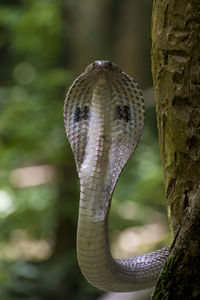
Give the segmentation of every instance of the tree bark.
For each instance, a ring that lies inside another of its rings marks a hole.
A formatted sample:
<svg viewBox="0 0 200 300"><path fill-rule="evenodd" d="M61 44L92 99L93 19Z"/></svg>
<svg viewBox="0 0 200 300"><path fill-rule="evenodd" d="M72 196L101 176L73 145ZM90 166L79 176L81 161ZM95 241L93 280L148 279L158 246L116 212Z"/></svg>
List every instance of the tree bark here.
<svg viewBox="0 0 200 300"><path fill-rule="evenodd" d="M175 237L172 247L172 252L168 261L165 266L157 285L153 299L200 299L200 191L199 187L200 169L200 0L154 0L152 24L152 68L156 99L157 118L161 155L164 173L164 180L168 209L170 225Z"/></svg>

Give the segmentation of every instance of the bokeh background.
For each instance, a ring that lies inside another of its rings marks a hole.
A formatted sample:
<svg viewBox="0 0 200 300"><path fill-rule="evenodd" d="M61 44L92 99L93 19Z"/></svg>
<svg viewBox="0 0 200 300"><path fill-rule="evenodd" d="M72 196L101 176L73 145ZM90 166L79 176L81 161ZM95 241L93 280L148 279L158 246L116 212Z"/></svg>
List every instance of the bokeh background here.
<svg viewBox="0 0 200 300"><path fill-rule="evenodd" d="M149 291L141 294L115 295L102 292L89 285L80 273L76 256L76 231L79 196L79 183L71 149L65 135L63 121L63 103L67 90L74 80L84 69L87 65L95 60L110 60L118 64L126 72L135 78L144 91L146 106L146 120L144 133L140 144L122 174L114 194L109 225L112 252L116 257L133 256L166 245L169 241L169 235L161 165L158 144L150 59L151 45L151 22L152 0L56 0L0 0L0 7L0 299L5 300L25 299L32 300L69 299L73 300L96 299L149 299Z"/></svg>

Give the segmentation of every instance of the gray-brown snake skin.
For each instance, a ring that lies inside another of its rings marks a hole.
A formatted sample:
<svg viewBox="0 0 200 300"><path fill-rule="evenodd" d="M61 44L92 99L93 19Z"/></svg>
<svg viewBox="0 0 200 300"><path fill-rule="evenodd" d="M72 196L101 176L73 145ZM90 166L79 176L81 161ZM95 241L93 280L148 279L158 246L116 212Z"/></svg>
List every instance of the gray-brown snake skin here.
<svg viewBox="0 0 200 300"><path fill-rule="evenodd" d="M134 151L140 140L144 124L144 104L141 90L135 81L125 73L120 70L118 66L108 61L94 61L74 82L67 93L64 110L66 133L73 151L80 180L80 201L77 238L77 245L78 261L82 272L87 280L96 287L107 291L124 292L148 288L154 285L170 252L168 247L140 256L127 259L115 259L111 256L109 242L107 224L112 195L116 182L124 166Z"/></svg>

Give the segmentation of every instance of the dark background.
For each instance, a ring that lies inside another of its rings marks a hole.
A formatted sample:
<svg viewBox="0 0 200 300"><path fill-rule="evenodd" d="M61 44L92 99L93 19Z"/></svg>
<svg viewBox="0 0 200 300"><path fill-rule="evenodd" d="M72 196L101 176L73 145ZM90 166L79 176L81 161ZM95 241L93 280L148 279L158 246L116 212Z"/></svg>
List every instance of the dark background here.
<svg viewBox="0 0 200 300"><path fill-rule="evenodd" d="M0 299L6 300L21 299L35 300L48 299L97 299L104 293L89 285L80 273L76 257L76 231L79 195L79 184L73 156L68 142L65 136L63 121L63 105L66 92L73 81L84 69L87 65L95 60L110 60L118 64L125 72L134 77L144 91L146 106L146 120L144 133L140 144L119 180L114 195L109 223L112 252L117 257L133 256L166 245L169 239L163 187L163 177L160 162L152 84L150 56L151 49L151 19L152 1L112 0L56 0L6 0L0 2L0 182Z"/></svg>

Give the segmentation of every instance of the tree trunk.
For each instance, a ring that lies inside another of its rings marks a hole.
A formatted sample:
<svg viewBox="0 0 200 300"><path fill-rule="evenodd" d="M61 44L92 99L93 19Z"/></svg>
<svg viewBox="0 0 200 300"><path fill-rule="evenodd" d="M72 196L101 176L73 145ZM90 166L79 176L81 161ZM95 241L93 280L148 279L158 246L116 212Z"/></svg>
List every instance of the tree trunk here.
<svg viewBox="0 0 200 300"><path fill-rule="evenodd" d="M172 253L165 266L157 285L153 299L200 299L200 190L199 186L200 176L200 58L200 0L154 0L152 36L153 41L152 52L152 67L156 98L156 104L159 139L164 175L164 179L170 224L175 237L172 247Z"/></svg>

